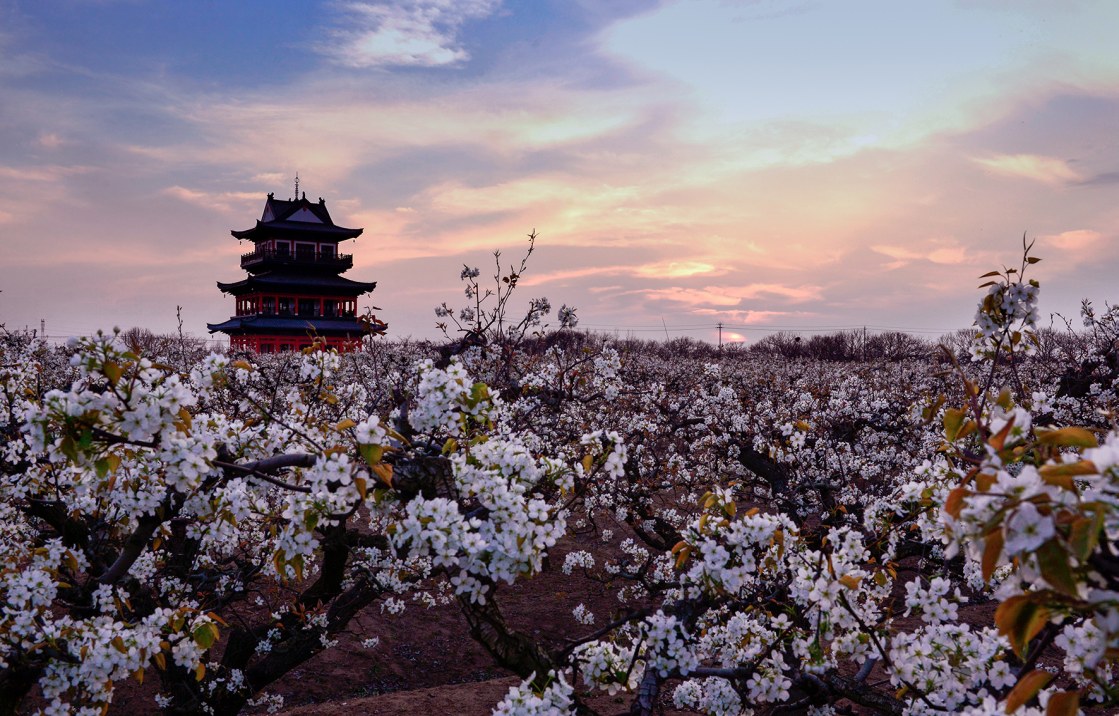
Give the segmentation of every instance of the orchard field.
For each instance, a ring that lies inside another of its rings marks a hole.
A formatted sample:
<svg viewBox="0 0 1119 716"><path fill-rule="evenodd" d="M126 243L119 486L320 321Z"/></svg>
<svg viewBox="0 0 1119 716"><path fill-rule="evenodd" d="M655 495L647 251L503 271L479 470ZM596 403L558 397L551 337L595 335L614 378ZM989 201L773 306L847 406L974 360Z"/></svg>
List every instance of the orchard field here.
<svg viewBox="0 0 1119 716"><path fill-rule="evenodd" d="M983 276L975 328L936 347L902 335L767 339L747 350L688 342L642 343L578 334L566 306L557 331L542 329L550 305L535 300L523 320L506 324L501 290L491 295L464 269L472 310L439 309L457 340L436 344L381 340L360 354L317 351L269 356L203 354L187 341L109 334L56 349L11 331L2 336L0 546L0 713L260 713L325 701L459 684L399 701L409 711L519 714L584 713L1018 714L1108 712L1119 706L1114 670L1119 653L1119 357L1119 310L1085 308L1077 329L1040 330L1035 260L1027 251L1020 265Z"/></svg>

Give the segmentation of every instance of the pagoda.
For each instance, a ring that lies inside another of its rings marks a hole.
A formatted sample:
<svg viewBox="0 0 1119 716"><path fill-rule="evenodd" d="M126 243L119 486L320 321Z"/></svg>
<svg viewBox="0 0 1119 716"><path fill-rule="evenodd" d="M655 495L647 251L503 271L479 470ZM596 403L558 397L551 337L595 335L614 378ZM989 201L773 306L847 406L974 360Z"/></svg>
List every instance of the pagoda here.
<svg viewBox="0 0 1119 716"><path fill-rule="evenodd" d="M245 279L230 283L217 282L219 290L235 297L235 315L225 322L208 325L209 331L229 334L231 350L250 350L262 353L290 351L310 347L317 338L328 347L346 351L358 349L364 336L384 329L383 323L358 320L357 298L375 289L376 283L350 280L340 275L353 266L353 255L339 253L340 242L358 237L364 231L334 225L322 197L314 204L297 192L296 199L283 201L268 193L262 216L251 229L230 232L234 238L253 242L255 250L241 255L240 266L249 273Z"/></svg>

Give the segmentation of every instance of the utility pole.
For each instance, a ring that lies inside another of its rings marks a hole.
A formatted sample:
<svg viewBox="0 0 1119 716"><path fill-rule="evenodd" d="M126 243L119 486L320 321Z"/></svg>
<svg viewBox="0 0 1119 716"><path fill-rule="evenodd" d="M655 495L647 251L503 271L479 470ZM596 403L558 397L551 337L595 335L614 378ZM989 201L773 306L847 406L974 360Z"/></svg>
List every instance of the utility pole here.
<svg viewBox="0 0 1119 716"><path fill-rule="evenodd" d="M40 325L40 337L45 341L46 339L45 318L41 318Z"/></svg>
<svg viewBox="0 0 1119 716"><path fill-rule="evenodd" d="M720 322L717 324L718 328L718 334L719 338L718 343L719 350L721 350L723 342L722 335L723 324L724 323Z"/></svg>

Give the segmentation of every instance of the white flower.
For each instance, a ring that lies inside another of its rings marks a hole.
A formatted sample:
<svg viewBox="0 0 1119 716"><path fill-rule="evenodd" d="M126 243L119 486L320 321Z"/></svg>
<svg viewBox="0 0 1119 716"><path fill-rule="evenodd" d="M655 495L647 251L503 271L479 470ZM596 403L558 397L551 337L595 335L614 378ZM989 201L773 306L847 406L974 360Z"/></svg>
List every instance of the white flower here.
<svg viewBox="0 0 1119 716"><path fill-rule="evenodd" d="M1055 527L1050 516L1043 516L1032 502L1021 502L1007 521L1005 527L1006 531L1005 550L1008 556L1014 556L1019 554L1033 552L1055 534Z"/></svg>

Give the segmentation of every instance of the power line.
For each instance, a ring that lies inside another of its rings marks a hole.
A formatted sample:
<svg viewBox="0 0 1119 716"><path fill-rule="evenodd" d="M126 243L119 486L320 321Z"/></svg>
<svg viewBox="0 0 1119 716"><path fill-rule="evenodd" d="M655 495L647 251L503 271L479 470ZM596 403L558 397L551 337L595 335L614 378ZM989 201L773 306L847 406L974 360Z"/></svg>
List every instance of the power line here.
<svg viewBox="0 0 1119 716"><path fill-rule="evenodd" d="M909 333L944 334L959 330L964 327L944 328L926 328L861 324L833 325L787 325L765 324L736 324L721 322L707 324L659 325L635 325L631 326L580 322L581 327L590 329L638 332L661 332L666 330L679 332L716 330L723 329L742 331L784 331L801 333L808 332L833 331L897 331Z"/></svg>

